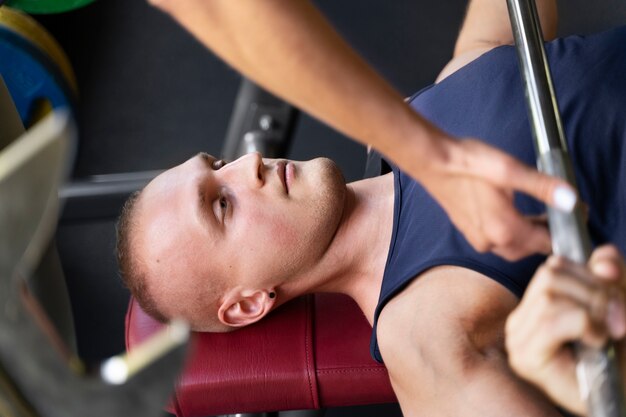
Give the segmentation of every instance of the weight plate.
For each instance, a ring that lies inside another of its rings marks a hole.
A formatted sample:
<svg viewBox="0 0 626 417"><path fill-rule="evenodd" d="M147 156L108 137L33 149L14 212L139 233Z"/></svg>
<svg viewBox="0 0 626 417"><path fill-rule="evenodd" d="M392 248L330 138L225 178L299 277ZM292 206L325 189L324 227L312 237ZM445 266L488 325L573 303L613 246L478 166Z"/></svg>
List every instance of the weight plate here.
<svg viewBox="0 0 626 417"><path fill-rule="evenodd" d="M31 126L45 110L46 106L73 108L77 97L77 90L75 78L69 62L63 51L50 34L45 31L36 21L24 14L3 6L0 10L0 74L3 78L25 126Z"/></svg>
<svg viewBox="0 0 626 417"><path fill-rule="evenodd" d="M37 14L46 14L59 13L68 11L85 6L86 5L93 2L95 0L8 0L6 4L17 9L19 9L28 13Z"/></svg>
<svg viewBox="0 0 626 417"><path fill-rule="evenodd" d="M70 62L62 48L47 30L31 17L19 11L6 7L0 7L0 27L14 31L42 50L45 54L49 56L60 69L63 73L65 78L71 85L74 91L77 92L76 80Z"/></svg>

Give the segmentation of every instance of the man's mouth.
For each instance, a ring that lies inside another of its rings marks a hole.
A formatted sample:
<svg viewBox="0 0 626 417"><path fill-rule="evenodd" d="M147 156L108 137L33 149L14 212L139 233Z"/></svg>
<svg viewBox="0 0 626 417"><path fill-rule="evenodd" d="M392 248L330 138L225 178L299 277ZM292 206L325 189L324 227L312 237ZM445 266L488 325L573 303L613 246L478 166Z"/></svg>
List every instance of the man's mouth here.
<svg viewBox="0 0 626 417"><path fill-rule="evenodd" d="M280 180L284 187L285 191L288 195L289 189L287 177L287 167L288 163L284 161L281 161L277 163L277 172Z"/></svg>
<svg viewBox="0 0 626 417"><path fill-rule="evenodd" d="M285 181L287 192L288 194L293 182L296 173L295 170L295 166L292 162L287 162L285 166Z"/></svg>

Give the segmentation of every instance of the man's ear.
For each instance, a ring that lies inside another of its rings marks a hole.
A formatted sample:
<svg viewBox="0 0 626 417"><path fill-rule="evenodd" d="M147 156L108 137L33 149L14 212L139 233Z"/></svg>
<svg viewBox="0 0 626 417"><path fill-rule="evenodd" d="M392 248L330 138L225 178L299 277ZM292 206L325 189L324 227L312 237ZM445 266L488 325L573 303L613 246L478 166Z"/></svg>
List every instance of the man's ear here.
<svg viewBox="0 0 626 417"><path fill-rule="evenodd" d="M274 294L273 290L245 290L241 291L235 291L228 293L219 308L218 313L219 320L224 324L231 327L243 327L258 321L270 312L275 302L275 298L269 294Z"/></svg>

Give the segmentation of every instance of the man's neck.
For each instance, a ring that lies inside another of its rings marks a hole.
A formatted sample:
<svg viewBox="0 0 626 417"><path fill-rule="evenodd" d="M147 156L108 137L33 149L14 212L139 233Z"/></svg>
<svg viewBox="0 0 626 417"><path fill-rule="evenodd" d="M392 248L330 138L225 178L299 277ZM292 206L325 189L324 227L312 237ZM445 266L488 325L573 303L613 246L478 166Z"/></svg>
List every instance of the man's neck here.
<svg viewBox="0 0 626 417"><path fill-rule="evenodd" d="M394 194L393 175L389 174L384 176L348 183L343 215L336 233L330 246L322 258L311 271L293 282L284 285L284 289L294 296L304 293L321 292L345 293L354 299L371 322L378 299L393 227L393 214Z"/></svg>

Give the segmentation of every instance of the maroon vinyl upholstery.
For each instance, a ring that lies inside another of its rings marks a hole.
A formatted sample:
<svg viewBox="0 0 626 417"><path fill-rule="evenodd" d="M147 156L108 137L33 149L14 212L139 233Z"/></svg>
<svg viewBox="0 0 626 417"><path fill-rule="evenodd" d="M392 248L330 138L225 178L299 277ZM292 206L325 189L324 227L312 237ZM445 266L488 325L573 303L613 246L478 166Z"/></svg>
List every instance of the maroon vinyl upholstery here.
<svg viewBox="0 0 626 417"><path fill-rule="evenodd" d="M257 324L234 332L220 334L194 333L192 352L177 385L169 407L177 416L183 417L317 408L321 407L370 404L396 401L385 368L371 359L369 352L369 342L371 327L356 304L346 296L331 294L318 294L301 297L281 307ZM131 300L126 319L126 342L128 350L162 326L146 315L135 301Z"/></svg>

